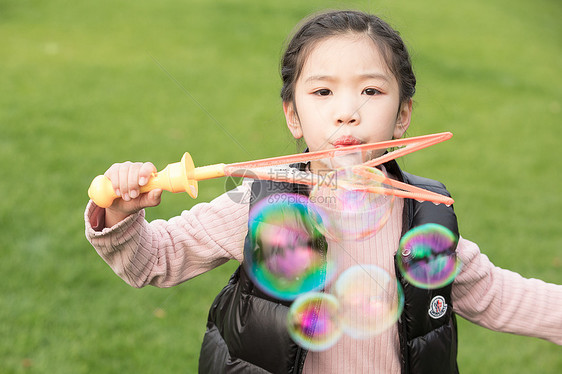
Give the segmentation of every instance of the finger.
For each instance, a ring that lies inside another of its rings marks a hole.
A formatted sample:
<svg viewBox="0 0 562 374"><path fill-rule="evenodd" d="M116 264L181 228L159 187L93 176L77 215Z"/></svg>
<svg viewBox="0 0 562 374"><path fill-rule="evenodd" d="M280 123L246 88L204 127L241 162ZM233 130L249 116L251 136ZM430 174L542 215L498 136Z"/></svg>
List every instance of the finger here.
<svg viewBox="0 0 562 374"><path fill-rule="evenodd" d="M139 197L139 173L142 163L132 163L129 168L128 175L128 179L129 197L132 199Z"/></svg>
<svg viewBox="0 0 562 374"><path fill-rule="evenodd" d="M144 195L145 196L145 200L143 205L146 207L152 207L156 206L160 204L161 200L162 189L155 189Z"/></svg>
<svg viewBox="0 0 562 374"><path fill-rule="evenodd" d="M113 164L104 174L111 182L113 188L117 196L121 197L121 193L119 183L119 168L120 164Z"/></svg>
<svg viewBox="0 0 562 374"><path fill-rule="evenodd" d="M130 169L132 163L128 161L120 165L119 170L119 188L121 192L122 198L125 201L130 201L129 188L128 181L129 167Z"/></svg>
<svg viewBox="0 0 562 374"><path fill-rule="evenodd" d="M147 163L143 163L139 171L139 179L138 183L141 187L142 186L146 185L148 181L152 174L152 173L156 173L157 171L156 167L151 163L149 162L145 162Z"/></svg>

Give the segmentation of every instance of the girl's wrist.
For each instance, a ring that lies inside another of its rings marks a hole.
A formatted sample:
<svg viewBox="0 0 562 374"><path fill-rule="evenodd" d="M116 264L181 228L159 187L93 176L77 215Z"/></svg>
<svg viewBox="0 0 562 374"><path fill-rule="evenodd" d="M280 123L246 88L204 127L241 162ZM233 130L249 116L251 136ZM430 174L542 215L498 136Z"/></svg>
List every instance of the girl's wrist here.
<svg viewBox="0 0 562 374"><path fill-rule="evenodd" d="M132 214L137 213L135 212L125 212L123 211L110 208L106 208L105 211L105 221L104 225L107 229L122 221Z"/></svg>

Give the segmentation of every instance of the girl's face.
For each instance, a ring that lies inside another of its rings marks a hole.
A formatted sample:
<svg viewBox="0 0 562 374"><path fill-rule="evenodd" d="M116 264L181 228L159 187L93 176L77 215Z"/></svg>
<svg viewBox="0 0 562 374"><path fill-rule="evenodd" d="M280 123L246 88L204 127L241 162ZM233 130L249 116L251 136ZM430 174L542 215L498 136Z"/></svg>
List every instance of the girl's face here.
<svg viewBox="0 0 562 374"><path fill-rule="evenodd" d="M401 137L409 126L412 108L411 101L401 104L399 100L399 88L397 80L387 67L383 57L374 43L368 36L355 34L330 37L320 41L315 45L306 59L300 75L295 85L294 104L285 102L283 106L288 127L296 139L303 137L310 151L316 151L352 145L382 141ZM379 156L384 150L372 155Z"/></svg>

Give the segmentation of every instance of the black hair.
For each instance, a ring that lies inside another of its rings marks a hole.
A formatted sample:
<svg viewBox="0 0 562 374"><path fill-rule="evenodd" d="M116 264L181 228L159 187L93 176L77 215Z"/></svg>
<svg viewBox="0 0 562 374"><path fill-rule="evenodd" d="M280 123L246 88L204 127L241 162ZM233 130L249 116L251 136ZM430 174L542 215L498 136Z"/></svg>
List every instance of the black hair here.
<svg viewBox="0 0 562 374"><path fill-rule="evenodd" d="M412 67L410 56L403 41L398 32L377 16L358 11L348 10L339 10L319 13L309 18L304 20L293 35L286 48L281 60L281 76L283 85L281 91L281 97L284 102L294 103L294 96L295 84L299 77L307 57L316 43L328 37L352 33L359 34L364 34L370 37L379 49L388 67L397 80L399 85L400 103L406 102L412 98L415 92L416 79Z"/></svg>

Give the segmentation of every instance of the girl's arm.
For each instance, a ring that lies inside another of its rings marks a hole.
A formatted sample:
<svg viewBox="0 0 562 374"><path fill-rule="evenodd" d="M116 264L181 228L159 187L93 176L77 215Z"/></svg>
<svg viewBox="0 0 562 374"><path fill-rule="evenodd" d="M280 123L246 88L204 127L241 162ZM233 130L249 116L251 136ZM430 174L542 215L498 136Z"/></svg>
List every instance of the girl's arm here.
<svg viewBox="0 0 562 374"><path fill-rule="evenodd" d="M104 228L104 210L98 207L90 201L85 212L86 236L101 257L108 263L115 273L132 286L139 288L149 284L159 287L169 287L178 284L214 268L232 259L242 262L243 245L247 230L249 203L244 198L241 203L239 197L247 191L249 196L250 182L245 182L238 190L238 194L233 195L233 191L220 196L209 203L199 204L168 221L158 220L148 223L144 218L144 209L131 215L111 227Z"/></svg>
<svg viewBox="0 0 562 374"><path fill-rule="evenodd" d="M514 272L497 267L492 264L486 255L481 253L477 245L461 237L457 250L463 266L453 285L453 302L455 311L461 316L472 322L492 330L542 338L562 346L562 286L548 283L537 279L527 279Z"/></svg>

